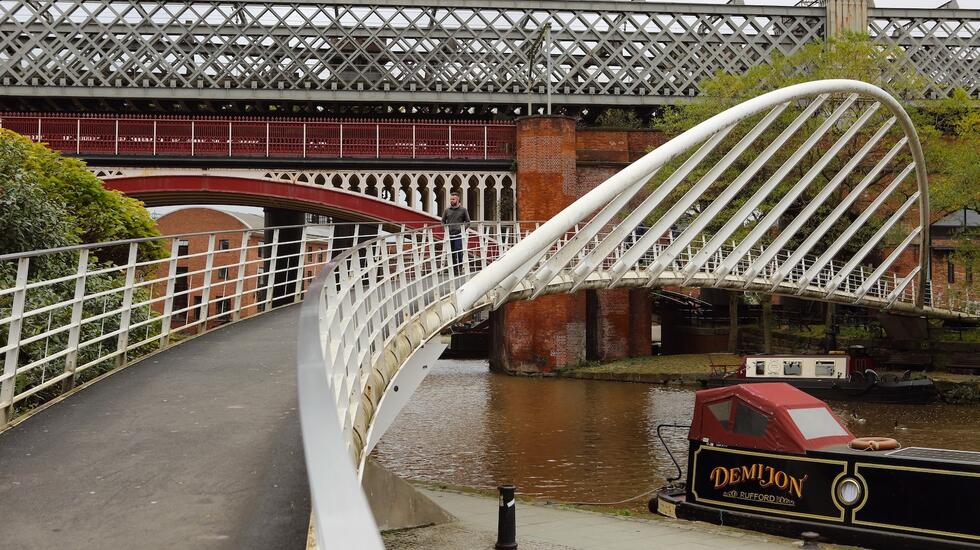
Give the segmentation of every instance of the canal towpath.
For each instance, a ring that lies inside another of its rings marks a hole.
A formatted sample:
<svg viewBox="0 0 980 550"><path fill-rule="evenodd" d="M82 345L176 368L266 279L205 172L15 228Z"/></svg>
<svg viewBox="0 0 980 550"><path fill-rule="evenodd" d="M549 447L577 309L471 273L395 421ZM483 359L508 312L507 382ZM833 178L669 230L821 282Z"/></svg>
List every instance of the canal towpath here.
<svg viewBox="0 0 980 550"><path fill-rule="evenodd" d="M800 548L800 541L698 522L690 522L657 517L641 518L612 515L549 504L532 503L520 501L517 510L517 543L522 550L651 550L659 549L686 550L735 549L777 549ZM429 550L492 549L496 538L498 508L496 497L429 488L422 488L423 493L456 518L454 522L429 527L389 532L384 535L386 549L391 550L425 549Z"/></svg>

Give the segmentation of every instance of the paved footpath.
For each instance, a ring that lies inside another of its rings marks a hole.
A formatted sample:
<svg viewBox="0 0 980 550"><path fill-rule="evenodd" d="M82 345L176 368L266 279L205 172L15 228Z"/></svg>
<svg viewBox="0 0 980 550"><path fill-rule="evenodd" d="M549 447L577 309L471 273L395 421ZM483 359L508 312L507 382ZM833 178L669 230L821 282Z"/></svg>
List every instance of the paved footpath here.
<svg viewBox="0 0 980 550"><path fill-rule="evenodd" d="M40 412L0 435L0 548L24 550L43 549L284 549L305 547L310 508L298 417L295 374L296 330L299 308L288 307L236 323L189 341L130 366Z"/></svg>
<svg viewBox="0 0 980 550"><path fill-rule="evenodd" d="M517 506L517 542L521 550L654 550L777 549L800 548L800 541L702 523L651 517L647 519L616 516L552 506L519 502ZM460 549L473 550L492 549L496 539L497 501L490 497L425 489L421 491L456 517L458 521L433 527L387 533L385 539L387 550L453 550Z"/></svg>

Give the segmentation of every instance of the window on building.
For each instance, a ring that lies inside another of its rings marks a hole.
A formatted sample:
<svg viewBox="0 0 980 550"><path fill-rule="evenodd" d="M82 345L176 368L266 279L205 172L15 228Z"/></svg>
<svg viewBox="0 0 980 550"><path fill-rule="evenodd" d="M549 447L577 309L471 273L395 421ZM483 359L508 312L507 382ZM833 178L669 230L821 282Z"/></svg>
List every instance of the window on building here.
<svg viewBox="0 0 980 550"><path fill-rule="evenodd" d="M226 280L228 277L229 272L229 268L225 267L224 267L217 269L217 276L218 280Z"/></svg>
<svg viewBox="0 0 980 550"><path fill-rule="evenodd" d="M185 240L178 240L178 256L185 256L189 254L189 241Z"/></svg>
<svg viewBox="0 0 980 550"><path fill-rule="evenodd" d="M219 242L219 249L222 250L229 250L230 248L230 240L228 239L221 239Z"/></svg>
<svg viewBox="0 0 980 550"><path fill-rule="evenodd" d="M947 261L947 275L948 283L955 283L955 265L950 257Z"/></svg>
<svg viewBox="0 0 980 550"><path fill-rule="evenodd" d="M229 298L223 298L223 296L218 296L215 306L215 315L218 319L227 321L231 317L228 315L231 310L231 302Z"/></svg>
<svg viewBox="0 0 980 550"><path fill-rule="evenodd" d="M322 251L318 253L318 263L323 263L324 261L324 251L323 253Z"/></svg>
<svg viewBox="0 0 980 550"><path fill-rule="evenodd" d="M199 309L202 302L202 296L195 296L193 299L193 306L188 312L187 318L188 322L194 321L198 316Z"/></svg>
<svg viewBox="0 0 980 550"><path fill-rule="evenodd" d="M973 267L971 264L967 264L965 268L965 282L968 284L973 284Z"/></svg>

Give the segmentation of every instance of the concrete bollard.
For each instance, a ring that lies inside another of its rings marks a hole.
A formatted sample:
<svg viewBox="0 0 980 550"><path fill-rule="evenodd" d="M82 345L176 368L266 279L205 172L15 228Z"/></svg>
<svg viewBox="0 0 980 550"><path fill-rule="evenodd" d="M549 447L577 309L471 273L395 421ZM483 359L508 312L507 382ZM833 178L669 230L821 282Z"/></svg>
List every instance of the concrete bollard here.
<svg viewBox="0 0 980 550"><path fill-rule="evenodd" d="M513 485L498 486L499 496L498 521L498 535L494 550L510 550L519 548L516 541L516 501L515 497L516 489Z"/></svg>

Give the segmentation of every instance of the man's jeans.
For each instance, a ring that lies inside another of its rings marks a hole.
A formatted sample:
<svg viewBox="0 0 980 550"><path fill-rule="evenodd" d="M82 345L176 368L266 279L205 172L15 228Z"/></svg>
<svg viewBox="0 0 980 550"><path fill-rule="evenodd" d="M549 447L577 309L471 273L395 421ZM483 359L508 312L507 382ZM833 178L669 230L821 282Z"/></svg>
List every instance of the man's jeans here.
<svg viewBox="0 0 980 550"><path fill-rule="evenodd" d="M450 241L452 253L452 260L455 273L458 275L460 271L463 259L462 244L462 235L460 232L455 234L450 234Z"/></svg>

